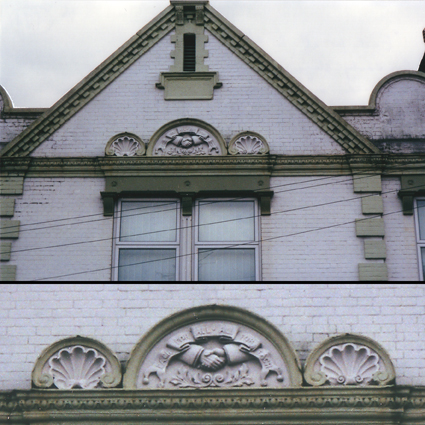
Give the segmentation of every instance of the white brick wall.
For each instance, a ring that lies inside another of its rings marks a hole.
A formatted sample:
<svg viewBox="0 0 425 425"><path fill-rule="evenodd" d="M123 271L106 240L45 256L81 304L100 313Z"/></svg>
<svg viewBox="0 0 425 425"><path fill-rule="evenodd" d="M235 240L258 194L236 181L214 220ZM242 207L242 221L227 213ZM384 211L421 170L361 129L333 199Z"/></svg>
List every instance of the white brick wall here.
<svg viewBox="0 0 425 425"><path fill-rule="evenodd" d="M362 217L360 195L353 194L353 185L351 176L326 177L310 176L299 178L272 178L271 183L275 194L272 200L272 216L261 216L262 228L263 280L358 280L358 262L364 262L363 241L355 235L355 220ZM290 235L295 233L299 234L282 238L266 240L281 235ZM317 229L344 223L348 224L320 230ZM288 212L280 213L280 211L294 210Z"/></svg>
<svg viewBox="0 0 425 425"><path fill-rule="evenodd" d="M387 350L396 368L397 383L401 385L425 385L425 286L420 284L352 284L336 285L323 283L317 284L272 284L262 283L237 285L227 284L187 284L180 285L152 284L75 284L71 285L47 284L0 284L0 295L2 302L0 313L0 390L29 389L31 372L37 357L47 346L58 340L79 334L97 339L115 351L121 361L126 361L133 346L154 325L169 315L186 308L213 303L242 307L267 319L285 335L304 364L307 355L318 343L331 336L346 332L357 333L374 339Z"/></svg>
<svg viewBox="0 0 425 425"><path fill-rule="evenodd" d="M155 83L159 81L160 72L168 71L173 61L170 57L170 53L174 48L174 44L170 42L170 34L159 42L33 152L32 156L104 156L106 144L111 137L125 131L137 134L146 144L155 131L168 122L179 118L190 117L203 120L214 126L222 135L227 142L240 131L251 130L257 132L266 138L273 154L344 154L343 149L325 133L286 100L260 76L218 41L211 33L206 47L209 51L209 58L205 60L211 71L218 71L223 87L214 91L214 99L209 101L164 101L164 91L156 88Z"/></svg>
<svg viewBox="0 0 425 425"><path fill-rule="evenodd" d="M382 194L384 209L385 237L387 252L387 257L386 262L388 269L388 276L389 280L419 280L418 257L416 246L416 239L413 215L403 215L401 201L397 194L401 187L399 178L382 178Z"/></svg>
<svg viewBox="0 0 425 425"><path fill-rule="evenodd" d="M19 240L12 242L11 264L18 264L16 280L31 280L52 277L91 270L100 270L92 273L74 274L64 280L109 280L111 274L112 248L112 217L103 217L103 205L100 194L104 189L104 179L88 178L26 178L24 182L24 194L16 197L14 219L21 221ZM82 243L80 242L100 240L94 243ZM35 249L41 247L54 247L49 249ZM76 243L76 245L60 246L60 245ZM70 218L85 216L79 219Z"/></svg>

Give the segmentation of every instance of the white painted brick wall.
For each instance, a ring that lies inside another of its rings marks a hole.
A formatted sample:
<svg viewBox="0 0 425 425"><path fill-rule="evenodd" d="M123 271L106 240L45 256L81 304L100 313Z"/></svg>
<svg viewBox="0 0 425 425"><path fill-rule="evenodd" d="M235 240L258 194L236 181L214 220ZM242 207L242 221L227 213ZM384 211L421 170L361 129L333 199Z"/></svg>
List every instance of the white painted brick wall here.
<svg viewBox="0 0 425 425"><path fill-rule="evenodd" d="M387 257L386 261L388 269L388 276L389 280L419 280L418 257L416 246L416 242L414 217L410 215L403 215L401 199L396 195L401 188L400 178L382 178L382 194L384 209L385 237L387 252Z"/></svg>
<svg viewBox="0 0 425 425"><path fill-rule="evenodd" d="M348 122L360 132L369 138L373 139L414 138L425 138L425 122L424 118L425 114L425 80L405 76L403 80L392 80L384 86L379 92L377 98L377 102L376 115L371 116L343 115L344 119Z"/></svg>
<svg viewBox="0 0 425 425"><path fill-rule="evenodd" d="M355 236L355 220L362 217L360 195L353 194L353 184L351 176L326 177L311 176L299 178L271 178L271 185L276 193L272 199L272 216L261 216L262 226L263 280L358 280L358 262L365 262L363 240ZM317 229L344 223L348 224L321 230ZM298 232L297 235L268 240L281 235L290 235ZM280 211L294 210L288 212L280 213Z"/></svg>
<svg viewBox="0 0 425 425"><path fill-rule="evenodd" d="M271 284L263 283L235 285L231 284L131 284L39 284L0 284L0 295L2 302L0 313L0 390L29 389L31 372L37 357L47 346L58 340L78 334L94 338L104 343L114 351L122 362L128 361L130 351L140 338L154 325L169 315L186 308L214 303L242 307L267 319L283 333L297 352L303 365L309 352L322 341L334 335L347 332L356 333L372 338L387 350L395 366L398 385L425 385L425 286L417 283L404 284L390 283L368 284Z"/></svg>
<svg viewBox="0 0 425 425"><path fill-rule="evenodd" d="M16 197L14 219L21 221L19 239L13 241L10 264L18 264L16 280L32 280L92 270L100 270L92 273L74 274L64 280L110 280L112 255L112 217L103 217L103 205L100 194L104 189L104 179L97 178L26 178L24 182L24 194ZM94 243L82 243L80 242L100 240ZM50 249L35 249L41 247L54 247ZM76 245L60 246L60 245L76 243ZM79 219L70 218L85 216Z"/></svg>
<svg viewBox="0 0 425 425"><path fill-rule="evenodd" d="M214 91L214 99L207 101L164 101L164 91L156 88L155 83L159 81L160 72L168 71L173 62L169 53L175 49L169 34L159 42L33 152L32 156L104 156L106 144L111 137L125 131L137 134L146 144L157 129L169 121L185 117L201 119L212 125L220 132L227 142L240 131L250 130L260 133L268 141L272 153L292 155L299 154L344 154L343 149L338 144L294 107L260 76L224 46L211 33L206 47L209 51L209 58L205 60L211 71L218 71L223 87Z"/></svg>

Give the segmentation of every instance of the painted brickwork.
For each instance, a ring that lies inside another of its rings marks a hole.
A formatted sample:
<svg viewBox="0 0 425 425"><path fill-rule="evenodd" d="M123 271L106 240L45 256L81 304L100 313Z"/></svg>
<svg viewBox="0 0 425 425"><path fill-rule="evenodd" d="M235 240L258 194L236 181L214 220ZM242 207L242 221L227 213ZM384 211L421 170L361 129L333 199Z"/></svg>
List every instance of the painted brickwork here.
<svg viewBox="0 0 425 425"><path fill-rule="evenodd" d="M400 189L400 182L399 178L382 178L382 195L384 207L384 212L385 236L387 252L387 258L386 263L388 267L388 272L389 280L419 280L418 257L416 249L416 245L415 226L413 216L403 216L401 202L397 194Z"/></svg>
<svg viewBox="0 0 425 425"><path fill-rule="evenodd" d="M418 78L404 76L403 79L395 79L390 81L381 88L376 99L377 113L371 116L357 115L343 115L345 120L358 130L360 133L373 140L382 139L394 139L425 138L425 104L424 100L425 96L425 85L424 81Z"/></svg>
<svg viewBox="0 0 425 425"><path fill-rule="evenodd" d="M356 237L355 220L362 217L360 194L353 194L352 176L329 177L310 177L300 178L273 178L270 182L275 194L272 200L272 216L262 216L262 234L263 280L358 280L357 264L364 261L363 241ZM289 235L281 238L274 238L281 235Z"/></svg>
<svg viewBox="0 0 425 425"><path fill-rule="evenodd" d="M345 332L356 333L372 338L387 350L395 366L398 385L425 385L425 286L418 284L347 284L343 285L321 284L268 284L234 285L218 283L214 284L187 284L181 285L147 284L128 285L122 284L85 284L63 285L35 284L5 284L0 286L0 295L2 300L0 336L0 344L3 348L0 357L0 390L30 389L31 371L37 357L48 345L60 339L78 334L98 339L115 351L122 362L126 361L133 346L154 325L169 315L186 308L213 303L238 306L249 310L267 319L284 334L295 349L303 365L308 354L317 344L331 336Z"/></svg>
<svg viewBox="0 0 425 425"><path fill-rule="evenodd" d="M26 178L24 185L24 194L16 197L14 219L21 220L20 238L12 243L11 263L20 265L17 269L17 280L31 280L90 270L100 270L92 273L75 274L67 280L109 280L112 257L112 218L103 216L103 206L100 193L104 188L104 180L91 178ZM49 249L36 249L41 247L53 247ZM76 220L68 218L82 217ZM81 242L98 241L92 243Z"/></svg>
<svg viewBox="0 0 425 425"><path fill-rule="evenodd" d="M164 101L164 91L156 88L160 72L168 71L173 62L169 53L175 48L170 39L172 33L165 37L120 76L33 152L31 156L104 156L106 144L111 137L124 131L134 133L147 143L154 132L167 122L184 117L189 117L203 120L214 126L222 135L228 143L232 137L242 131L249 130L257 132L264 136L270 145L271 153L292 155L325 154L344 154L343 149L332 139L285 99L270 85L209 33L209 42L205 45L209 52L209 58L205 60L211 71L218 71L223 87L214 91L214 99L210 101Z"/></svg>

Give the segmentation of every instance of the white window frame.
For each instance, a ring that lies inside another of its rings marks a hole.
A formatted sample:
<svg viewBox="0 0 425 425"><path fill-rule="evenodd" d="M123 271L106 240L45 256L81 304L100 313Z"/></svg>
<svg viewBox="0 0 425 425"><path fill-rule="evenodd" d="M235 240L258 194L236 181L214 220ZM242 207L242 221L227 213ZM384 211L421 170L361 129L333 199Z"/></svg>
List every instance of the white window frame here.
<svg viewBox="0 0 425 425"><path fill-rule="evenodd" d="M118 281L119 250L122 249L174 249L176 250L176 281L179 280L180 272L179 264L180 266L180 231L181 203L179 199L173 198L123 198L118 201L115 206L114 222L113 253L112 272L113 280ZM176 203L177 207L176 212L176 241L156 242L126 242L120 241L121 221L121 210L123 202L158 202L166 204L169 203Z"/></svg>
<svg viewBox="0 0 425 425"><path fill-rule="evenodd" d="M416 240L418 260L419 276L420 280L423 281L424 279L423 267L422 260L421 248L425 248L425 239L420 239L419 216L418 201L425 201L425 198L415 198L414 201L414 210L415 228Z"/></svg>
<svg viewBox="0 0 425 425"><path fill-rule="evenodd" d="M198 257L199 249L235 247L233 248L237 249L249 248L254 249L255 267L255 280L259 281L261 276L260 233L260 221L261 217L259 211L259 207L257 199L253 198L243 198L239 199L229 198L200 198L195 201L193 210L194 222L192 242L192 252L194 253L193 270L193 276L195 281L198 281L198 273L199 269L198 262ZM254 241L250 241L212 242L203 242L199 241L199 203L203 201L219 202L226 201L233 202L254 201Z"/></svg>
<svg viewBox="0 0 425 425"><path fill-rule="evenodd" d="M113 244L112 267L111 276L114 281L118 281L119 249L147 249L151 248L176 249L176 281L198 281L198 253L199 249L208 248L218 248L233 247L237 249L249 248L254 249L255 267L255 277L256 281L261 280L261 239L260 235L261 219L259 204L257 198L216 198L206 197L197 199L194 201L192 209L192 216L183 216L182 211L181 200L177 198L123 198L116 202L115 209L113 231ZM254 241L208 242L199 242L199 201L207 201L216 202L229 201L233 202L250 201L254 201ZM157 202L166 203L177 202L176 235L176 241L172 242L126 242L120 241L121 219L121 210L123 202Z"/></svg>

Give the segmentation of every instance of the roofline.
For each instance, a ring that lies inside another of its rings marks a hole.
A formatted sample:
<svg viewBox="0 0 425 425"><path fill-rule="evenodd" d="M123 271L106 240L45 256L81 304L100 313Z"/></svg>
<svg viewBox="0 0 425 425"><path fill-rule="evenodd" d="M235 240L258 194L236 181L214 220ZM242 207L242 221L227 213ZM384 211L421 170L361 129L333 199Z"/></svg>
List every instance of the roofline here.
<svg viewBox="0 0 425 425"><path fill-rule="evenodd" d="M356 112L373 112L376 108L376 101L378 93L386 84L392 80L397 79L403 77L413 77L425 80L425 74L424 72L409 70L403 70L391 73L382 78L375 86L370 95L368 105L362 106L330 106L334 111L343 113Z"/></svg>

